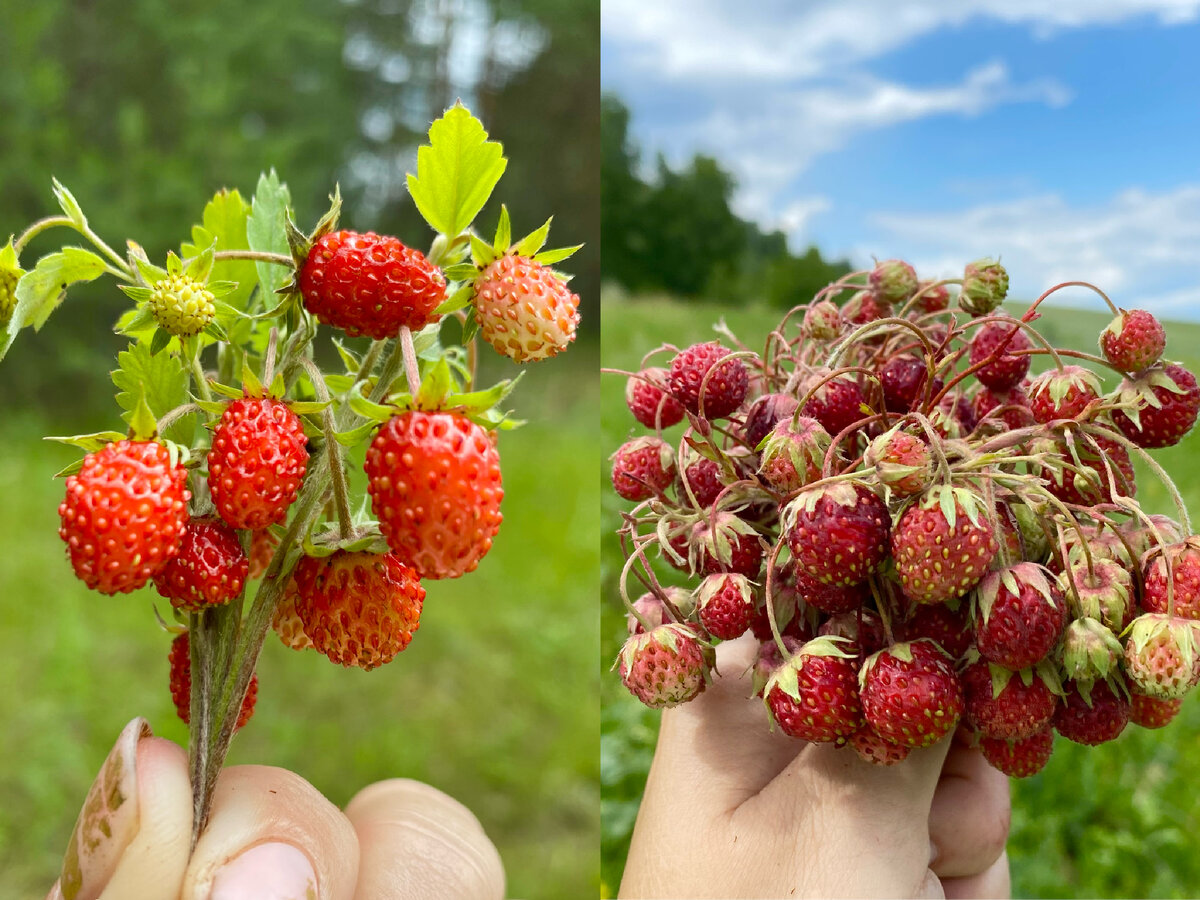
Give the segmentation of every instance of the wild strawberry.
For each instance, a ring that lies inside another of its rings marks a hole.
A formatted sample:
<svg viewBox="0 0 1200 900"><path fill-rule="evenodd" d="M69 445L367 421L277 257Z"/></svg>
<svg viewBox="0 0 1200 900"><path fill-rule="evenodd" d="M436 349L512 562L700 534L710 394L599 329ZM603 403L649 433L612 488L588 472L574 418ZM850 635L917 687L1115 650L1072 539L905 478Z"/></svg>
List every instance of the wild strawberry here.
<svg viewBox="0 0 1200 900"><path fill-rule="evenodd" d="M773 587L774 611L775 623L781 635L786 639L798 640L803 643L816 635L809 614L800 610L797 603L798 596L793 589L781 584ZM774 641L774 633L771 628L770 618L765 597L758 604L749 627L750 632L758 641Z"/></svg>
<svg viewBox="0 0 1200 900"><path fill-rule="evenodd" d="M920 282L917 294L914 299L915 308L921 312L926 313L939 312L948 308L950 297L948 287L944 284L928 281Z"/></svg>
<svg viewBox="0 0 1200 900"><path fill-rule="evenodd" d="M272 615L272 628L285 646L297 650L312 648L313 643L304 630L304 625L298 614L296 607L298 597L295 577L290 577Z"/></svg>
<svg viewBox="0 0 1200 900"><path fill-rule="evenodd" d="M1145 310L1136 309L1131 311L1122 310L1099 335L1099 347L1105 358L1114 368L1126 373L1137 373L1156 363L1165 349L1166 339L1163 327L1153 315Z"/></svg>
<svg viewBox="0 0 1200 900"><path fill-rule="evenodd" d="M677 624L664 624L649 632L628 637L617 661L622 680L631 693L649 707L658 709L673 707L693 699L703 692L709 679L713 661L712 648L702 642L691 627Z"/></svg>
<svg viewBox="0 0 1200 900"><path fill-rule="evenodd" d="M1028 397L1024 388L1019 385L1006 392L994 392L982 385L973 398L970 412L977 425L986 421L992 424L1002 423L1009 431L1035 424Z"/></svg>
<svg viewBox="0 0 1200 900"><path fill-rule="evenodd" d="M132 591L145 585L177 553L187 518L187 471L181 466L172 466L167 448L162 443L122 440L86 456L78 473L67 478L65 499L58 508L61 521L59 536L66 542L68 556L77 576L89 587L106 594Z"/></svg>
<svg viewBox="0 0 1200 900"><path fill-rule="evenodd" d="M1148 516L1130 519L1117 530L1128 544L1133 559L1140 560L1156 548L1183 541L1187 536L1179 523L1170 517L1159 514L1153 514Z"/></svg>
<svg viewBox="0 0 1200 900"><path fill-rule="evenodd" d="M756 611L756 596L752 585L745 576L734 573L719 573L706 576L697 591L695 601L701 623L711 636L724 640L733 640L745 633L749 627Z"/></svg>
<svg viewBox="0 0 1200 900"><path fill-rule="evenodd" d="M423 579L455 578L474 570L489 550L502 522L500 508L503 492L499 455L488 432L458 413L411 410L388 419L380 428L366 452L365 469L374 514L390 549Z"/></svg>
<svg viewBox="0 0 1200 900"><path fill-rule="evenodd" d="M862 709L867 722L880 737L914 749L930 746L954 730L965 708L962 687L946 655L929 641L896 644L869 657L863 665L860 676Z"/></svg>
<svg viewBox="0 0 1200 900"><path fill-rule="evenodd" d="M697 509L705 510L712 506L725 488L722 478L722 467L712 460L702 457L697 457L683 470L683 477L691 491L691 495L695 501ZM681 490L679 494L681 500L689 496L687 491Z"/></svg>
<svg viewBox="0 0 1200 900"><path fill-rule="evenodd" d="M924 638L934 641L954 661L961 659L973 642L973 632L966 612L967 608L964 602L957 611L944 603L930 604L914 604L909 618L895 624L896 640L909 642Z"/></svg>
<svg viewBox="0 0 1200 900"><path fill-rule="evenodd" d="M1200 388L1194 375L1178 364L1166 364L1144 372L1133 380L1125 379L1118 388L1117 400L1134 405L1131 410L1114 410L1112 414L1113 421L1124 435L1140 447L1151 449L1175 445L1194 427L1200 410Z"/></svg>
<svg viewBox="0 0 1200 900"><path fill-rule="evenodd" d="M806 644L773 673L765 688L766 703L774 720L786 735L808 741L842 743L864 725L858 694L857 665L834 638L818 638Z"/></svg>
<svg viewBox="0 0 1200 900"><path fill-rule="evenodd" d="M968 264L965 268L959 296L959 305L963 310L976 317L987 315L999 307L1006 297L1009 285L1009 277L1005 268L998 262L988 258L983 258Z"/></svg>
<svg viewBox="0 0 1200 900"><path fill-rule="evenodd" d="M856 327L883 318L891 316L893 312L892 305L877 294L868 290L859 290L846 303L842 309L842 316L845 321Z"/></svg>
<svg viewBox="0 0 1200 900"><path fill-rule="evenodd" d="M313 646L335 663L370 670L387 663L407 647L418 628L425 592L415 571L402 563L395 553L381 554L339 550L326 557L304 556L295 569L296 598L295 609Z"/></svg>
<svg viewBox="0 0 1200 900"><path fill-rule="evenodd" d="M1062 650L1063 670L1069 679L1082 683L1112 678L1118 670L1123 660L1123 649L1114 632L1092 617L1080 617L1070 623L1064 633Z"/></svg>
<svg viewBox="0 0 1200 900"><path fill-rule="evenodd" d="M828 300L823 300L810 306L805 314L802 327L802 334L811 340L820 341L831 341L840 334L842 327L841 311L835 304Z"/></svg>
<svg viewBox="0 0 1200 900"><path fill-rule="evenodd" d="M924 361L912 356L903 355L891 357L878 371L878 377L882 386L885 407L888 411L896 413L905 413L918 408L924 400L929 376L928 369ZM941 379L935 379L929 396L935 396L942 388Z"/></svg>
<svg viewBox="0 0 1200 900"><path fill-rule="evenodd" d="M1132 722L1140 727L1148 729L1157 729L1165 727L1177 716L1182 707L1183 699L1179 698L1169 700L1165 700L1149 696L1133 691L1131 695L1131 704L1130 717Z"/></svg>
<svg viewBox="0 0 1200 900"><path fill-rule="evenodd" d="M1017 386L1029 371L1031 360L1030 355L1020 355L1021 351L1029 350L1032 346L1030 339L1019 326L1018 320L1006 316L1002 320L989 322L978 330L970 344L970 363L972 367L992 359L975 373L976 380L994 392L1006 392Z"/></svg>
<svg viewBox="0 0 1200 900"><path fill-rule="evenodd" d="M869 725L865 725L851 736L850 743L859 757L864 761L875 765L888 766L894 765L905 760L911 751L909 747L891 742L880 736Z"/></svg>
<svg viewBox="0 0 1200 900"><path fill-rule="evenodd" d="M919 501L908 507L897 522L891 536L891 550L905 595L916 603L940 603L962 596L980 581L999 548L993 528L984 514L984 504L976 494L966 489L941 487L931 490Z"/></svg>
<svg viewBox="0 0 1200 900"><path fill-rule="evenodd" d="M781 420L790 419L798 408L798 399L787 394L772 393L760 396L751 405L746 415L745 429L746 441L751 448L757 448L766 436L773 431Z"/></svg>
<svg viewBox="0 0 1200 900"><path fill-rule="evenodd" d="M762 564L763 554L762 542L758 534L750 524L729 511L719 511L712 515L703 517L692 535L696 557L696 571L706 575L721 572L737 573L753 580L757 579Z"/></svg>
<svg viewBox="0 0 1200 900"><path fill-rule="evenodd" d="M1032 453L1057 465L1033 466L1034 471L1047 480L1046 489L1054 496L1066 503L1089 506L1097 502L1109 502L1113 497L1122 496L1131 497L1136 495L1135 471L1127 450L1115 441L1102 435L1092 435L1088 441L1075 436L1073 454L1065 441L1056 439L1042 439L1034 442Z"/></svg>
<svg viewBox="0 0 1200 900"><path fill-rule="evenodd" d="M756 660L751 671L754 695L764 699L766 686L772 675L784 663L784 657L781 653L778 645L772 636L761 641ZM799 652L805 641L784 634L783 642L788 658Z"/></svg>
<svg viewBox="0 0 1200 900"><path fill-rule="evenodd" d="M965 700L966 720L971 727L987 737L1019 740L1032 736L1049 724L1057 705L1057 699L1041 676L1027 669L1017 673L981 660L966 667L961 676Z"/></svg>
<svg viewBox="0 0 1200 900"><path fill-rule="evenodd" d="M860 584L849 586L837 586L823 583L798 570L794 573L795 587L800 599L808 606L830 615L847 612L861 608L870 593Z"/></svg>
<svg viewBox="0 0 1200 900"><path fill-rule="evenodd" d="M617 493L626 500L639 501L661 495L674 481L676 470L673 451L667 443L654 436L642 436L625 443L612 456L612 483Z"/></svg>
<svg viewBox="0 0 1200 900"><path fill-rule="evenodd" d="M190 695L191 691L190 648L188 633L184 632L174 637L169 653L170 674L169 679L169 689L179 717L185 724L190 724ZM258 681L256 673L251 678L239 715L234 727L235 731L245 726L253 714L257 697Z"/></svg>
<svg viewBox="0 0 1200 900"><path fill-rule="evenodd" d="M798 570L823 583L839 587L861 583L875 571L887 557L890 516L886 506L877 494L861 484L843 482L804 491L785 508L783 516L786 539Z"/></svg>
<svg viewBox="0 0 1200 900"><path fill-rule="evenodd" d="M253 533L249 558L249 578L253 580L261 578L272 560L279 541L278 537L268 529L261 529Z"/></svg>
<svg viewBox="0 0 1200 900"><path fill-rule="evenodd" d="M1079 744L1096 745L1117 739L1128 723L1130 715L1130 703L1125 697L1119 696L1106 681L1097 681L1089 686L1083 682L1072 682L1068 684L1065 701L1058 706L1053 718L1054 729L1061 735Z"/></svg>
<svg viewBox="0 0 1200 900"><path fill-rule="evenodd" d="M394 338L405 325L415 332L439 318L434 311L446 298L446 284L441 272L418 250L407 247L394 237L343 230L326 234L314 243L298 275L298 284L305 308L322 322L343 330L350 336L366 335L376 339Z"/></svg>
<svg viewBox="0 0 1200 900"><path fill-rule="evenodd" d="M670 392L691 413L710 419L724 418L740 406L747 392L749 378L741 360L734 359L718 362L731 352L717 342L695 344L682 351L673 359L670 369Z"/></svg>
<svg viewBox="0 0 1200 900"><path fill-rule="evenodd" d="M1078 417L1088 405L1099 398L1102 385L1099 376L1082 366L1068 365L1060 369L1051 369L1035 378L1028 389L1030 408L1037 423L1045 423L1058 419L1073 419Z"/></svg>
<svg viewBox="0 0 1200 900"><path fill-rule="evenodd" d="M1038 663L1054 648L1066 627L1069 615L1065 599L1046 570L1035 563L1021 562L1008 568L988 574L979 585L975 600L975 639L978 650L985 659L1012 670L1022 669Z"/></svg>
<svg viewBox="0 0 1200 900"><path fill-rule="evenodd" d="M214 518L193 519L186 524L178 552L153 579L159 593L179 609L196 612L208 606L227 603L240 594L248 576L249 562L235 531Z"/></svg>
<svg viewBox="0 0 1200 900"><path fill-rule="evenodd" d="M653 592L647 592L633 602L634 609L653 628L672 620L666 612L663 600ZM693 617L696 601L694 595L688 589L676 586L664 586L663 591L667 599L683 619L689 619ZM629 614L627 618L627 627L629 635L643 633L645 628L635 615Z"/></svg>
<svg viewBox="0 0 1200 900"><path fill-rule="evenodd" d="M1146 564L1141 607L1148 612L1165 613L1192 619L1200 619L1200 536L1191 536L1184 541L1167 546ZM1169 577L1167 563L1168 559L1171 564Z"/></svg>
<svg viewBox="0 0 1200 900"><path fill-rule="evenodd" d="M1200 680L1200 653L1197 646L1200 639L1200 625L1193 620L1151 613L1146 613L1134 619L1129 632L1124 654L1126 673L1133 687L1139 692L1165 700L1181 698Z"/></svg>
<svg viewBox="0 0 1200 900"><path fill-rule="evenodd" d="M506 255L489 264L475 280L473 303L481 336L498 352L519 363L546 359L564 350L573 341L580 318L578 310L580 298L568 289L566 279L540 263L522 256Z"/></svg>
<svg viewBox="0 0 1200 900"><path fill-rule="evenodd" d="M202 283L182 274L168 275L154 284L148 302L148 306L157 324L167 332L178 337L189 337L200 333L215 317L214 295Z"/></svg>
<svg viewBox="0 0 1200 900"><path fill-rule="evenodd" d="M284 521L289 508L296 498L307 467L307 440L298 417L283 401L246 397L227 405L215 430L208 458L208 482L213 501L222 519L234 529L259 530Z"/></svg>
<svg viewBox="0 0 1200 900"><path fill-rule="evenodd" d="M900 429L901 425L894 428L875 438L868 447L864 459L865 464L874 467L880 482L889 486L896 496L903 497L919 493L928 487L932 477L933 464L928 444L920 438Z"/></svg>
<svg viewBox="0 0 1200 900"><path fill-rule="evenodd" d="M831 437L818 421L805 415L794 419L787 417L778 421L768 436L761 452L760 474L764 482L780 493L789 494L820 478L823 464Z"/></svg>
<svg viewBox="0 0 1200 900"><path fill-rule="evenodd" d="M983 737L980 742L980 749L985 759L995 768L1006 775L1019 778L1029 777L1044 769L1053 750L1053 729L1047 726L1036 733L1024 739L1012 741L998 738Z"/></svg>
<svg viewBox="0 0 1200 900"><path fill-rule="evenodd" d="M627 406L639 423L649 428L666 428L677 424L684 417L684 408L666 391L668 373L666 369L659 367L646 369L629 378L627 382L625 395Z"/></svg>
<svg viewBox="0 0 1200 900"><path fill-rule="evenodd" d="M818 629L818 636L841 636L853 643L845 645L846 652L854 652L862 656L868 656L884 648L888 644L882 621L876 613L862 609L831 615Z"/></svg>
<svg viewBox="0 0 1200 900"><path fill-rule="evenodd" d="M865 416L863 409L865 398L861 388L856 381L845 375L826 380L826 375L819 372L805 386L801 393L807 394L818 381L822 382L805 403L802 411L803 415L817 420L831 436L835 436Z"/></svg>
<svg viewBox="0 0 1200 900"><path fill-rule="evenodd" d="M6 327L11 320L17 301L15 293L17 284L25 272L16 265L15 258L10 262L0 264L0 327Z"/></svg>
<svg viewBox="0 0 1200 900"><path fill-rule="evenodd" d="M899 304L904 302L916 292L920 284L915 271L911 265L901 260L892 259L877 263L870 273L868 281L872 290L884 304Z"/></svg>

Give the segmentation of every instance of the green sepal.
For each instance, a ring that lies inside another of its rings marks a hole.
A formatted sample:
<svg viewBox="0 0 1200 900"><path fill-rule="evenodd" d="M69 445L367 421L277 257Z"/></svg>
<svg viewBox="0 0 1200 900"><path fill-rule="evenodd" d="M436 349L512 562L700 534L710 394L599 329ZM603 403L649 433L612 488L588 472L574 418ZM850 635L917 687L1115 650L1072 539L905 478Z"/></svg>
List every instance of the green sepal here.
<svg viewBox="0 0 1200 900"><path fill-rule="evenodd" d="M480 412L467 412L467 418L471 421L488 430L510 431L523 426L527 424L527 420L516 419L510 418L509 414L493 408Z"/></svg>
<svg viewBox="0 0 1200 900"><path fill-rule="evenodd" d="M168 277L168 271L150 262L144 249L134 241L127 241L128 257L133 264L139 276L145 284L151 286Z"/></svg>
<svg viewBox="0 0 1200 900"><path fill-rule="evenodd" d="M231 399L242 399L245 395L243 388L226 385L210 379L209 384L211 390L216 393Z"/></svg>
<svg viewBox="0 0 1200 900"><path fill-rule="evenodd" d="M7 272L16 276L18 281L25 274L25 270L20 268L17 254L15 250L14 238L10 236L9 242L0 249L0 272Z"/></svg>
<svg viewBox="0 0 1200 900"><path fill-rule="evenodd" d="M456 387L449 365L443 357L432 366L422 380L419 386L415 400L417 409L433 410L443 408L447 397Z"/></svg>
<svg viewBox="0 0 1200 900"><path fill-rule="evenodd" d="M149 300L154 293L153 288L142 286L118 285L120 290L137 303L143 303ZM146 310L146 315L150 315L149 310Z"/></svg>
<svg viewBox="0 0 1200 900"><path fill-rule="evenodd" d="M278 400L283 398L287 390L285 381L282 372L277 371L267 389L266 396L271 399Z"/></svg>
<svg viewBox="0 0 1200 900"><path fill-rule="evenodd" d="M332 401L288 401L287 405L292 411L299 416L314 414L322 412L332 404Z"/></svg>
<svg viewBox="0 0 1200 900"><path fill-rule="evenodd" d="M511 220L506 205L502 203L493 245L497 252L502 252L510 245L512 233L511 230Z"/></svg>
<svg viewBox="0 0 1200 900"><path fill-rule="evenodd" d="M479 332L479 327L473 304L467 310L466 317L463 324L462 344L469 344Z"/></svg>
<svg viewBox="0 0 1200 900"><path fill-rule="evenodd" d="M209 414L215 416L222 416L227 404L221 401L208 401L193 398L192 402L196 404L200 409Z"/></svg>
<svg viewBox="0 0 1200 900"><path fill-rule="evenodd" d="M539 252L545 244L548 237L553 217L549 217L541 226L518 241L514 249L514 253L519 256L530 257Z"/></svg>
<svg viewBox="0 0 1200 900"><path fill-rule="evenodd" d="M243 384L243 389L246 395L252 397L264 397L264 391L263 386L257 375L253 370L248 361L244 361L241 376Z"/></svg>
<svg viewBox="0 0 1200 900"><path fill-rule="evenodd" d="M151 356L157 355L169 345L174 338L171 334L164 329L160 327L155 329L150 346L150 352Z"/></svg>
<svg viewBox="0 0 1200 900"><path fill-rule="evenodd" d="M52 191L64 214L82 231L87 228L87 221L79 204L69 190L59 182L56 178L52 178Z"/></svg>
<svg viewBox="0 0 1200 900"><path fill-rule="evenodd" d="M445 315L453 313L470 305L475 294L471 283L460 288L451 295L434 310L437 315Z"/></svg>
<svg viewBox="0 0 1200 900"><path fill-rule="evenodd" d="M322 425L310 416L304 415L298 416L305 436L311 441L322 441L324 438L324 430Z"/></svg>
<svg viewBox="0 0 1200 900"><path fill-rule="evenodd" d="M157 420L147 401L144 391L139 394L137 405L128 420L130 438L134 440L151 440L157 436L158 430Z"/></svg>
<svg viewBox="0 0 1200 900"><path fill-rule="evenodd" d="M343 446L352 448L359 445L369 438L374 431L378 426L379 422L372 418L371 420L355 428L345 432L336 432L334 436L338 443Z"/></svg>
<svg viewBox="0 0 1200 900"><path fill-rule="evenodd" d="M340 395L351 389L358 380L356 374L332 373L323 376L326 385L331 394Z"/></svg>
<svg viewBox="0 0 1200 900"><path fill-rule="evenodd" d="M224 297L230 295L238 289L240 283L233 281L211 281L206 284L206 288L212 295L215 299Z"/></svg>
<svg viewBox="0 0 1200 900"><path fill-rule="evenodd" d="M229 343L230 339L228 332L222 323L217 317L203 329L201 333L215 341Z"/></svg>
<svg viewBox="0 0 1200 900"><path fill-rule="evenodd" d="M213 265L213 255L215 251L216 241L215 239L196 256L188 261L183 271L185 276L202 283L206 282L211 272ZM170 253L168 257L168 268L174 254Z"/></svg>
<svg viewBox="0 0 1200 900"><path fill-rule="evenodd" d="M361 364L361 360L352 352L344 346L340 340L334 338L332 341L348 373L355 376L359 371Z"/></svg>
<svg viewBox="0 0 1200 900"><path fill-rule="evenodd" d="M123 315L114 329L117 333L129 336L134 336L141 332L146 332L157 326L152 310L147 305L142 305L130 311L131 315L127 317ZM127 293L137 290L151 291L147 288L133 288L121 286Z"/></svg>
<svg viewBox="0 0 1200 900"><path fill-rule="evenodd" d="M166 268L168 275L177 276L183 274L183 262L176 253L172 250L167 253L167 263Z"/></svg>
<svg viewBox="0 0 1200 900"><path fill-rule="evenodd" d="M329 531L315 536L309 535L305 537L303 544L306 556L327 557L340 550L348 552L368 552L386 555L389 551L385 538L378 532L377 528L362 533L361 529L356 528L355 533L348 537L341 537L337 531Z"/></svg>
<svg viewBox="0 0 1200 900"><path fill-rule="evenodd" d="M446 267L442 270L446 280L454 282L473 281L479 275L479 269L474 263L469 261L459 263ZM453 311L458 306L446 311ZM440 306L437 311L442 311Z"/></svg>
<svg viewBox="0 0 1200 900"><path fill-rule="evenodd" d="M562 261L572 256L585 245L583 244L578 244L573 246L554 249L538 253L532 257L533 261L543 265L549 266Z"/></svg>
<svg viewBox="0 0 1200 900"><path fill-rule="evenodd" d="M91 453L101 450L110 443L124 440L127 435L123 433L114 431L106 431L92 434L69 436L45 436L43 440L74 446Z"/></svg>
<svg viewBox="0 0 1200 900"><path fill-rule="evenodd" d="M330 207L318 222L308 237L310 245L325 235L335 231L340 217L342 202L339 185L335 183L334 191L329 197Z"/></svg>
<svg viewBox="0 0 1200 900"><path fill-rule="evenodd" d="M472 259L476 267L480 269L484 268L499 257L494 248L472 233L470 239L472 255Z"/></svg>
<svg viewBox="0 0 1200 900"><path fill-rule="evenodd" d="M525 373L523 369L514 379L506 379L485 390L462 394L452 394L446 398L446 408L461 408L468 412L481 412L493 408L510 395Z"/></svg>
<svg viewBox="0 0 1200 900"><path fill-rule="evenodd" d="M352 410L359 416L379 422L386 421L396 414L397 410L395 406L378 404L373 402L362 396L361 391L352 391L349 396L349 404Z"/></svg>
<svg viewBox="0 0 1200 900"><path fill-rule="evenodd" d="M56 473L53 477L58 478L67 477L76 474L81 471L83 465L84 459L81 458L74 461Z"/></svg>

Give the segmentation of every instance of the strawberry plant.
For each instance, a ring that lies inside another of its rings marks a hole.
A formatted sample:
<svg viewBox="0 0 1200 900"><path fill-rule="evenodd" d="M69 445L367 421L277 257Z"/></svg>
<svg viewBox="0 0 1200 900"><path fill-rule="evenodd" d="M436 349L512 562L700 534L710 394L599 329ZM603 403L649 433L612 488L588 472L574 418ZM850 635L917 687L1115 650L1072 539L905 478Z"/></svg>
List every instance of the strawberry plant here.
<svg viewBox="0 0 1200 900"><path fill-rule="evenodd" d="M866 760L886 765L965 726L992 765L1013 776L1030 776L1047 763L1056 735L1088 746L1112 740L1129 724L1159 729L1175 716L1180 698L1200 681L1199 539L1175 484L1146 450L1178 444L1194 428L1200 408L1196 378L1183 366L1165 359L1165 330L1149 312L1119 310L1097 287L1077 282L1052 287L1016 317L1003 309L1009 276L1001 264L988 258L967 265L961 278L922 282L909 264L893 259L838 280L786 314L761 343L745 341L721 322L715 340L656 349L624 376L626 406L637 424L612 459L614 491L627 502L618 534L625 561L618 580L631 634L615 665L634 696L655 707L689 701L705 691L717 643L751 633L761 644L753 672L765 724L799 739L852 747ZM1055 345L1037 330L1042 302L1072 284L1094 289L1115 317L1098 337L1099 353ZM1136 498L1135 460L1157 477L1174 502L1177 518L1146 514ZM649 673L679 690L648 691ZM646 634L670 635L670 642L647 641Z"/></svg>
<svg viewBox="0 0 1200 900"><path fill-rule="evenodd" d="M294 650L315 648L335 663L369 670L390 662L416 638L427 589L475 570L501 529L501 432L520 425L502 406L519 379L477 385L477 347L480 337L517 363L542 360L565 350L575 337L579 300L555 266L579 248L546 249L550 222L517 239L503 205L491 241L480 236L475 222L506 169L503 151L465 107L457 104L432 124L408 182L410 196L433 233L427 252L389 236L339 229L340 199L335 187L328 212L307 232L296 226L286 185L272 172L261 177L251 201L235 190L219 190L184 240L159 265L132 239L113 246L99 236L70 192L55 180L54 194L63 212L34 223L0 250L0 359L24 328L41 329L75 283L111 278L132 303L114 326L129 342L112 374L123 429L56 438L86 453L65 471L65 496L59 510L67 563L88 587L110 596L152 584L170 604L170 693L189 730L189 757L195 807L193 843L205 827L215 782L235 731L247 724L259 694L255 665L269 629ZM74 230L86 246L69 245L28 264L21 255L32 238L55 227ZM365 454L365 490L357 497L348 469Z"/></svg>

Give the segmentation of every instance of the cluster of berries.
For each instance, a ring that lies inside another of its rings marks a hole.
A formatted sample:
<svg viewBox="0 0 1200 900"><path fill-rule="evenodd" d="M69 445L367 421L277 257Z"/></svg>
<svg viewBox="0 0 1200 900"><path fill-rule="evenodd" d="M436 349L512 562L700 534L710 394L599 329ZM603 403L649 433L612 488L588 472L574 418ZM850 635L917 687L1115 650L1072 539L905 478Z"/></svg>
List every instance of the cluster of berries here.
<svg viewBox="0 0 1200 900"><path fill-rule="evenodd" d="M1145 513L1136 501L1133 459L1182 440L1200 413L1200 389L1192 372L1162 359L1166 334L1149 312L1119 310L1099 339L1101 356L1051 346L1033 327L1043 295L1018 319L1002 310L1009 277L1000 263L984 259L967 266L962 279L923 283L908 263L892 259L826 287L812 302L789 311L758 354L724 330L734 349L712 342L676 350L668 368L648 366L629 376L625 400L635 419L654 433L634 438L612 455L612 483L619 496L636 503L620 529L627 560L621 583L631 633L615 663L628 690L652 708L670 707L697 697L710 679L715 643L751 632L761 645L752 677L775 725L795 739L848 745L869 762L888 765L966 725L991 765L1014 777L1037 773L1050 757L1054 733L1089 746L1113 740L1131 721L1145 728L1162 728L1178 713L1183 695L1200 680L1200 544L1176 489L1152 460L1177 503L1179 520ZM652 556L691 576L692 589L660 584ZM634 573L647 591L631 603L625 584ZM1107 367L1122 379L1106 394L1100 373ZM682 434L673 446L664 431L682 422ZM1035 356L1046 370L1028 378Z"/></svg>

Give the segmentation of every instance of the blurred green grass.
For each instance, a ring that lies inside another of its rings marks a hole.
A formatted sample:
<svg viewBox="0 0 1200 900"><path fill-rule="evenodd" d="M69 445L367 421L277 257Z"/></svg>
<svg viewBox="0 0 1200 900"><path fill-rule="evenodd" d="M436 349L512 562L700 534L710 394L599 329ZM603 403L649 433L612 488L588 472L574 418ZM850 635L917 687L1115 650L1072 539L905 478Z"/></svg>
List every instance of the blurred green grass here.
<svg viewBox="0 0 1200 900"><path fill-rule="evenodd" d="M491 552L475 573L453 581L430 582L420 629L409 648L393 663L370 673L336 667L316 652L295 653L269 634L258 671L261 689L253 722L235 739L229 762L270 764L296 770L339 806L375 779L404 776L426 781L458 798L477 814L505 860L510 896L549 898L595 895L598 882L599 796L595 589L598 579L597 345L583 340L562 357L530 367L510 403L529 425L501 436L504 524ZM7 413L0 467L0 684L0 859L0 897L41 899L56 876L65 843L91 779L123 725L136 714L148 717L156 733L185 744L187 730L176 717L167 689L168 637L157 627L150 607L169 608L152 589L110 598L87 591L71 574L57 532L62 485L50 477L77 455L69 448L41 441L41 435L89 431L65 415L49 409L43 414Z"/></svg>
<svg viewBox="0 0 1200 900"><path fill-rule="evenodd" d="M1178 719L1165 730L1153 732L1131 727L1114 743L1090 749L1059 739L1047 768L1029 780L1012 780L1013 818L1008 849L1015 897L1200 897L1200 854L1195 853L1200 818L1200 702L1190 698ZM615 674L608 672L626 634L617 584L623 558L614 535L624 503L612 491L606 466L602 476L602 546L601 693L602 889L610 896L616 893L657 734L658 714L646 709L626 692ZM751 348L758 348L782 315L778 310L744 306L676 302L666 297L628 297L613 292L603 297L602 366L637 371L645 354L666 342L680 346L715 338L711 325L721 319ZM1097 301L1097 311L1044 307L1037 327L1054 345L1095 352L1098 335L1111 318ZM641 429L623 404L624 378L610 373L602 378L601 403L604 457ZM1178 485L1190 510L1200 514L1200 438L1193 434L1179 445L1154 454ZM1168 357L1200 371L1200 324L1167 323ZM1138 464L1139 499L1149 512L1175 513L1166 490ZM652 364L669 365L671 353L663 353Z"/></svg>

